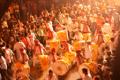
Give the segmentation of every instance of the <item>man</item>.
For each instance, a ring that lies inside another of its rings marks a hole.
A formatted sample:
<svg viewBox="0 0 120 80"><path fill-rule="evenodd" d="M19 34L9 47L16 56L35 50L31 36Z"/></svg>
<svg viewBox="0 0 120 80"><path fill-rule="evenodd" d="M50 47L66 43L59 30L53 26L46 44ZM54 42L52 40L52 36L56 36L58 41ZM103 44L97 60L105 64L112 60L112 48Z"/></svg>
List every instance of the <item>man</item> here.
<svg viewBox="0 0 120 80"><path fill-rule="evenodd" d="M35 66L35 64L36 64L38 60L38 56L40 55L44 55L44 54L46 50L43 45L39 42L40 41L36 39L34 42L35 44L33 47L33 66Z"/></svg>
<svg viewBox="0 0 120 80"><path fill-rule="evenodd" d="M27 54L26 53L26 48L23 42L18 38L17 37L17 41L14 45L14 49L15 53L16 61L18 61L22 63L26 62L27 60L28 62L28 58L29 59Z"/></svg>
<svg viewBox="0 0 120 80"><path fill-rule="evenodd" d="M2 80L10 80L8 76L7 75L7 63L5 59L2 55L2 53L0 53L0 71L2 78Z"/></svg>
<svg viewBox="0 0 120 80"><path fill-rule="evenodd" d="M8 74L12 76L12 72L11 68L13 63L13 57L14 55L12 50L10 49L8 43L5 48L5 58L7 63L8 69L7 70Z"/></svg>

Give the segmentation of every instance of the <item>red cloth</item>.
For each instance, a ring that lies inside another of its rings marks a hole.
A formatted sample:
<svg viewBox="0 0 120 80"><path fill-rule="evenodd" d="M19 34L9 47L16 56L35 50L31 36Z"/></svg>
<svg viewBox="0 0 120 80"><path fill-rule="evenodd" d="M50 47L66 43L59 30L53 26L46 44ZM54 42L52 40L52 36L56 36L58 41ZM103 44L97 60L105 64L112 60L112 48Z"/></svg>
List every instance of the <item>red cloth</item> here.
<svg viewBox="0 0 120 80"><path fill-rule="evenodd" d="M27 39L28 38L22 37L21 39L24 44L25 44L25 45L27 49L30 45Z"/></svg>

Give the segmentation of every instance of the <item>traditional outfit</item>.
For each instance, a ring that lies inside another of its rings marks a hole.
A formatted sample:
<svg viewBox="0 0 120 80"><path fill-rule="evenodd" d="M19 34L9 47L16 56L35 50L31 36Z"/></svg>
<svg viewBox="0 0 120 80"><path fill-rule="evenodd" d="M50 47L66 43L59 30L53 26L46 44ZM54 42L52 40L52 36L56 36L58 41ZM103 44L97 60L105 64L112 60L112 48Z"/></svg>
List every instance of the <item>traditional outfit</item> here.
<svg viewBox="0 0 120 80"><path fill-rule="evenodd" d="M26 53L25 47L26 48L23 42L19 41L21 42L16 42L14 45L15 56L17 61L22 62L22 63L28 61L28 59L29 59L27 54Z"/></svg>

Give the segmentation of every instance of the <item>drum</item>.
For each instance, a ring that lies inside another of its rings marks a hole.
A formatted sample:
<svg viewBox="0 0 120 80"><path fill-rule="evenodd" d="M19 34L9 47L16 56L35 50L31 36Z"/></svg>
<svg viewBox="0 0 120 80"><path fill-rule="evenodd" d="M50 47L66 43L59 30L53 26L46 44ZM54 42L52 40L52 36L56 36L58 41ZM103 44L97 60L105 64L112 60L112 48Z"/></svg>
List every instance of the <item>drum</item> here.
<svg viewBox="0 0 120 80"><path fill-rule="evenodd" d="M82 76L83 76L82 68L83 69L84 68L88 70L88 75L91 76L89 67L87 63L84 63L80 65L78 71L81 77Z"/></svg>
<svg viewBox="0 0 120 80"><path fill-rule="evenodd" d="M54 64L53 62L52 68L54 73L60 76L65 75L69 69L71 64L70 64L68 59L64 58L59 60L57 60Z"/></svg>
<svg viewBox="0 0 120 80"><path fill-rule="evenodd" d="M69 63L71 63L75 60L76 56L76 52L74 52L70 51L72 52L67 52L64 54L65 58L69 60Z"/></svg>
<svg viewBox="0 0 120 80"><path fill-rule="evenodd" d="M57 32L57 36L60 41L68 41L68 34L66 30L61 30Z"/></svg>
<svg viewBox="0 0 120 80"><path fill-rule="evenodd" d="M90 70L93 74L96 74L98 71L98 67L97 63L91 62L92 63L88 63L88 66Z"/></svg>
<svg viewBox="0 0 120 80"><path fill-rule="evenodd" d="M49 62L48 55L39 55L38 58L38 63L40 66L42 70L42 71L47 70L49 66Z"/></svg>
<svg viewBox="0 0 120 80"><path fill-rule="evenodd" d="M13 67L15 71L20 70L24 72L25 74L29 74L30 70L30 68L28 64L22 64L18 62L16 62Z"/></svg>
<svg viewBox="0 0 120 80"><path fill-rule="evenodd" d="M62 75L61 76L66 74L69 70L72 65L72 63L74 60L76 56L76 53L74 52L66 52L63 57L59 60L57 60L54 64L53 62L52 68L54 72L58 75Z"/></svg>
<svg viewBox="0 0 120 80"><path fill-rule="evenodd" d="M16 75L17 76L19 77L20 76L20 77L24 78L24 77L28 78L30 72L30 68L28 64L23 64L19 62L15 62L17 63L14 63L12 67L13 71L13 77L17 79ZM19 75L19 74L20 74L20 75Z"/></svg>
<svg viewBox="0 0 120 80"><path fill-rule="evenodd" d="M79 66L79 73L81 77L83 75L82 70L84 68L86 68L88 71L89 76L90 76L90 72L93 72L91 73L96 74L98 69L96 68L98 68L96 63L91 63L93 62L89 63L84 63Z"/></svg>

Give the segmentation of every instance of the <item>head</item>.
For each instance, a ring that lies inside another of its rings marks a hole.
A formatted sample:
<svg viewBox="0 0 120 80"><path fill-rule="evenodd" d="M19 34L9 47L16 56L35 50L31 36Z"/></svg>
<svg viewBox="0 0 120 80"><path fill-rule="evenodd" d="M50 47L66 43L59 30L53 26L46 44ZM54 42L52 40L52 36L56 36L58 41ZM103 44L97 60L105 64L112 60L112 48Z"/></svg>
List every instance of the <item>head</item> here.
<svg viewBox="0 0 120 80"><path fill-rule="evenodd" d="M54 55L56 51L56 49L54 48L52 48L51 51L52 54Z"/></svg>
<svg viewBox="0 0 120 80"><path fill-rule="evenodd" d="M83 74L88 75L88 69L84 68L82 70Z"/></svg>
<svg viewBox="0 0 120 80"><path fill-rule="evenodd" d="M51 70L49 70L49 76L52 77L53 75L53 71Z"/></svg>

